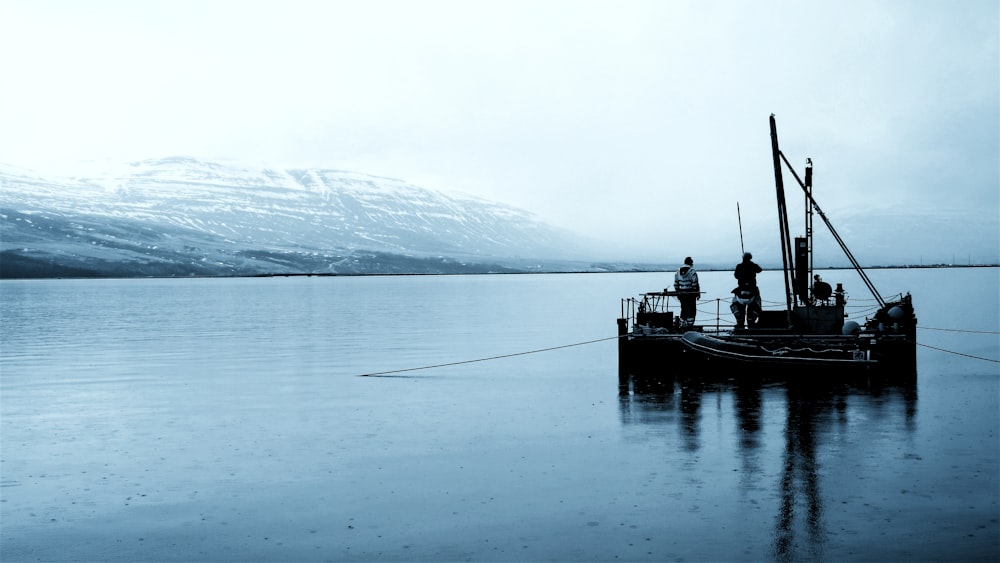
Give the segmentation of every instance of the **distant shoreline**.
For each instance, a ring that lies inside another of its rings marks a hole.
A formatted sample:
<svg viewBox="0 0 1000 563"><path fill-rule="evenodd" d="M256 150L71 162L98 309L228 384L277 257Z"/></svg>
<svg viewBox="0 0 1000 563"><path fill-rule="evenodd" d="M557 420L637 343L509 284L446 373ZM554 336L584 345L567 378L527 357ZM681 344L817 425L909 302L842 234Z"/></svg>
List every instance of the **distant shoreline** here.
<svg viewBox="0 0 1000 563"><path fill-rule="evenodd" d="M7 277L0 274L0 281L33 280L90 280L113 279L241 279L295 277L334 277L445 276L512 275L526 275L593 274L660 273L672 272L674 268L665 266L661 268L639 268L615 270L602 269L582 270L544 270L461 272L374 272L357 273L309 272L267 273L236 275L133 275L102 275L15 277ZM923 269L967 268L999 268L1000 263L990 264L956 265L943 264L933 265L911 265L865 266L864 270ZM812 269L816 271L852 270L851 266L826 266ZM703 272L729 272L732 268L708 268L699 270ZM762 268L766 271L781 271L781 268Z"/></svg>

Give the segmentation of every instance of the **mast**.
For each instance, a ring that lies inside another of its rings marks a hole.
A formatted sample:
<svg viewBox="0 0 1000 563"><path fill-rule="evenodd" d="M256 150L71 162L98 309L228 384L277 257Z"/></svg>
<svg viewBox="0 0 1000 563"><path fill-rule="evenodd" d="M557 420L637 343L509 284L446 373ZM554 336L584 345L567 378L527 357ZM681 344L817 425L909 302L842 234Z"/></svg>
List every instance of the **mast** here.
<svg viewBox="0 0 1000 563"><path fill-rule="evenodd" d="M805 194L809 207L819 215L838 244L875 299L881 307L885 307L886 303L862 267L820 207L812 195L812 166L811 159L808 163L805 182L800 178L783 153L778 150L776 138L774 117L772 113L771 120L772 140L779 190L782 194L779 198L779 215L784 212L780 209L783 205L783 187L780 177L780 161L784 162ZM784 211L785 221L784 232L782 242L784 248L787 237L787 212ZM810 272L811 268L811 252L812 248L811 233L811 219L810 222ZM786 265L786 288L788 287L789 269ZM788 303L791 303L791 296Z"/></svg>
<svg viewBox="0 0 1000 563"><path fill-rule="evenodd" d="M807 271L804 279L799 281L803 284L803 300L808 302L809 294L809 290L808 285L813 278L814 264L814 258L813 251L814 247L813 232L813 209L809 201L812 197L812 190L813 186L812 181L813 165L811 159L807 157L807 162L805 172L805 182L804 189L806 193L804 206L805 212L805 221L807 245L808 259Z"/></svg>
<svg viewBox="0 0 1000 563"><path fill-rule="evenodd" d="M785 163L806 195L807 200L819 215L838 244L874 297L881 307L885 307L886 303L862 267L820 207L812 195L811 190L807 190L806 185L798 176L783 154L779 156ZM811 174L808 179L811 179Z"/></svg>
<svg viewBox="0 0 1000 563"><path fill-rule="evenodd" d="M781 166L781 160L783 156L780 152L777 135L775 117L772 113L770 119L770 130L772 145L773 162L775 177L779 227L786 299L786 312L788 316L788 324L791 325L791 315L794 292L793 266L792 255L793 250L791 245Z"/></svg>

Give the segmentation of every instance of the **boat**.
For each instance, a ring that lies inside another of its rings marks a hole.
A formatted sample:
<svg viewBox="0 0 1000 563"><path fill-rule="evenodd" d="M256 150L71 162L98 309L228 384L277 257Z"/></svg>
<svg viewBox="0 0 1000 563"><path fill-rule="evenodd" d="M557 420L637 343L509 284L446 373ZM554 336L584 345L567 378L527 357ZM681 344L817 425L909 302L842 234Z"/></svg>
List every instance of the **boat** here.
<svg viewBox="0 0 1000 563"><path fill-rule="evenodd" d="M674 312L672 300L685 293L666 289L623 299L618 324L619 386L625 391L634 376L653 377L722 375L728 377L771 375L802 380L875 375L908 378L916 378L916 318L910 293L884 299L812 196L812 159L807 159L803 177L798 174L780 150L774 114L769 116L785 291L784 309L759 311L757 322L747 325L689 325ZM841 282L834 288L813 274L812 239L814 214L820 216L877 303L869 316L858 320L846 320L847 293ZM783 173L787 167L806 197L805 234L790 238Z"/></svg>

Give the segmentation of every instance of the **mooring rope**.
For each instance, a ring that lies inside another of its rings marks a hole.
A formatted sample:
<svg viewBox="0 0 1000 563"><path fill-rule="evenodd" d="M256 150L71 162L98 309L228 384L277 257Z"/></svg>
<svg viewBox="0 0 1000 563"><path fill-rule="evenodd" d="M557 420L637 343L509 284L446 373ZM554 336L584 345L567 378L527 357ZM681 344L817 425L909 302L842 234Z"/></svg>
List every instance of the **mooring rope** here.
<svg viewBox="0 0 1000 563"><path fill-rule="evenodd" d="M474 359L458 361L439 364L385 371L362 374L356 375L359 377L372 377L407 372L459 365L500 359L568 348L596 343L611 340L615 340L627 335L622 335L557 346L514 353Z"/></svg>
<svg viewBox="0 0 1000 563"><path fill-rule="evenodd" d="M360 374L355 375L359 377L376 377L408 372L489 361L575 347L622 338L629 335L621 335L544 348L480 358L407 368ZM925 344L915 341L917 345L943 352L989 362L1000 363L1000 360L976 356ZM930 330L965 333L986 334L1000 334L999 332L925 327L916 327L923 330Z"/></svg>
<svg viewBox="0 0 1000 563"><path fill-rule="evenodd" d="M962 329L941 328L918 326L917 329L934 331L975 334L1000 335L1000 332L992 331L986 331ZM928 345L919 342L915 342L917 345L936 350L973 359L995 363L1000 363L1000 360L982 357Z"/></svg>
<svg viewBox="0 0 1000 563"><path fill-rule="evenodd" d="M917 342L917 345L932 349L943 352L978 360L996 363L1000 363L1000 360L976 356L955 351L932 346L925 344Z"/></svg>
<svg viewBox="0 0 1000 563"><path fill-rule="evenodd" d="M1000 332L992 331L967 330L965 329L954 329L942 328L928 327L918 326L919 329L925 330L929 330L951 332L965 333L978 334L983 334L1000 335Z"/></svg>

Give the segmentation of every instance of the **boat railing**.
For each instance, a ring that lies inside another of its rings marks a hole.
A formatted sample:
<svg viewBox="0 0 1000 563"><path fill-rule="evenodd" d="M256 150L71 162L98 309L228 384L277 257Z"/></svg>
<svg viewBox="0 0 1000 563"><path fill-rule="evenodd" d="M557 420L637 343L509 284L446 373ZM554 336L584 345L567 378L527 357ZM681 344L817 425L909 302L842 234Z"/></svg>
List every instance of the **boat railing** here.
<svg viewBox="0 0 1000 563"><path fill-rule="evenodd" d="M695 323L698 329L711 332L716 332L732 329L735 325L735 320L723 319L723 314L729 314L728 298L725 301L721 298L700 299L704 292L684 292L668 290L642 293L639 297L623 298L621 305L622 309L620 318L625 319L628 332L632 331L641 319L663 327L674 326L674 321L679 315L680 303L677 297L694 293L698 296L697 304L699 316L703 318L711 318L711 322ZM703 306L715 303L715 311L706 310Z"/></svg>
<svg viewBox="0 0 1000 563"><path fill-rule="evenodd" d="M644 293L636 297L622 298L621 318L626 320L628 332L631 332L637 324L652 324L662 327L670 327L679 314L679 300L674 299L685 292L665 290ZM698 292L697 311L700 322L695 324L697 329L710 332L719 332L733 329L736 325L735 320L731 315L729 305L730 297L701 299L705 292ZM847 306L846 319L861 323L875 314L879 308L878 303L862 300ZM783 303L775 301L763 301L763 311L784 311ZM892 300L903 299L901 294ZM640 318L647 323L639 322Z"/></svg>

